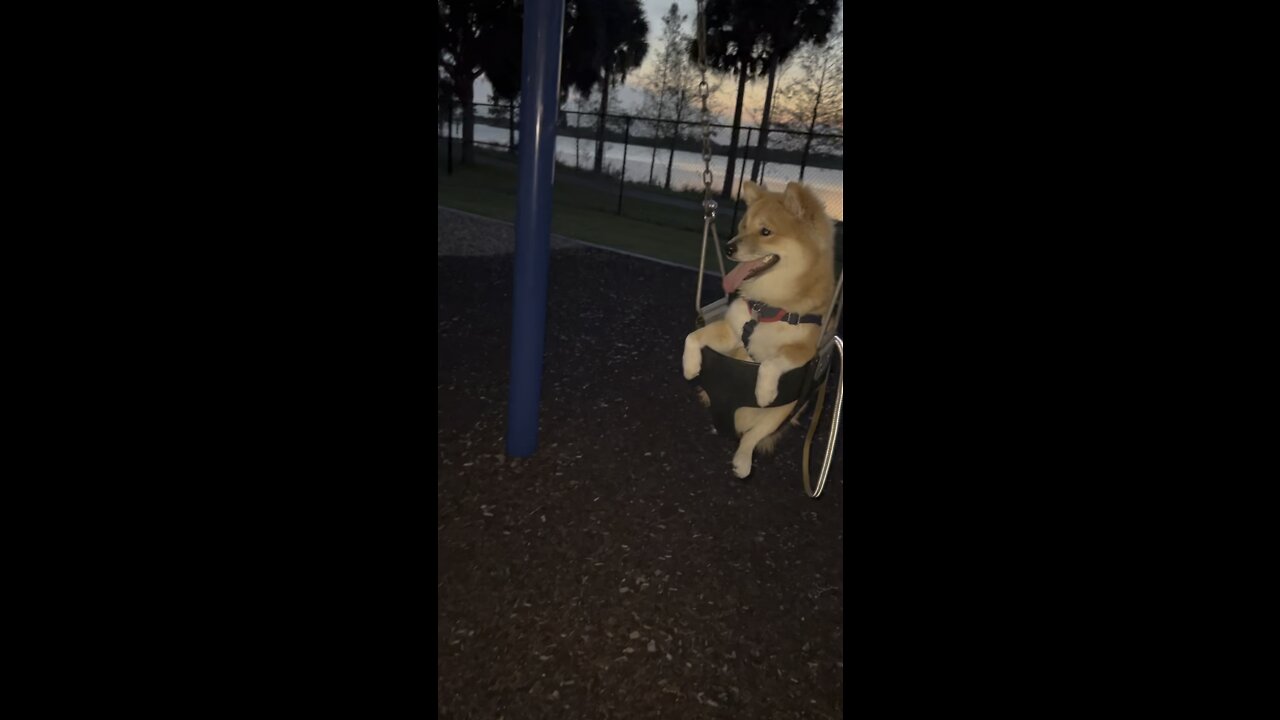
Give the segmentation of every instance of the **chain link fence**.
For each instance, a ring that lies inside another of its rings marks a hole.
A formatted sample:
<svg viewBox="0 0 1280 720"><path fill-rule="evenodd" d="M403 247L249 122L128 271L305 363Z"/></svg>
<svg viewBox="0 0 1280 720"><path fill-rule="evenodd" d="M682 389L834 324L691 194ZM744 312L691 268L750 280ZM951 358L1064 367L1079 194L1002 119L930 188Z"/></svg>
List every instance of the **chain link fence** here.
<svg viewBox="0 0 1280 720"><path fill-rule="evenodd" d="M559 112L557 124L556 159L559 166L590 174L599 173L592 184L599 192L611 187L617 194L617 214L624 214L628 196L678 205L684 199L698 212L702 189L701 125L697 117L664 119L566 109ZM731 215L734 225L742 212L740 194L743 181L754 179L776 192L792 181L804 181L823 201L830 216L843 224L843 136L778 126L768 128L767 147L762 154L758 148L760 127L740 126L737 151L729 157L732 126L716 123L712 127L712 189L722 204L721 215ZM519 141L519 106L512 104L475 103L474 145L493 153L485 161L500 161L505 154L514 163ZM441 116L438 137L447 143L448 173L459 158L463 132L461 108L453 102ZM724 201L725 177L731 167L734 174L727 198L734 200L731 210ZM612 178L613 185L603 182L603 177Z"/></svg>

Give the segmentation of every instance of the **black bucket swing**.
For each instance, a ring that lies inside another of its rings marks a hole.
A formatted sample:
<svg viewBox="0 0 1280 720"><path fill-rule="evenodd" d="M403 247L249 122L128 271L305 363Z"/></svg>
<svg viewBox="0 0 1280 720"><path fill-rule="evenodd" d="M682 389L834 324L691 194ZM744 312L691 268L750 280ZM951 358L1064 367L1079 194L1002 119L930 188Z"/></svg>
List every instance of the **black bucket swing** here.
<svg viewBox="0 0 1280 720"><path fill-rule="evenodd" d="M816 355L805 365L784 373L779 381L777 398L767 407L776 407L795 402L797 407L785 421L799 426L798 416L813 402L814 410L803 448L802 477L805 493L814 500L821 495L827 478L838 433L843 396L843 341L836 333L843 308L843 272L842 268L827 312L823 318ZM741 407L759 408L754 392L760 364L724 355L703 345L701 373L689 382L706 393L713 422L718 433L735 438L734 413ZM714 238L721 275L725 275L724 261L715 221L717 202L711 197L709 89L706 79L705 45L706 41L704 1L698 0L699 56L703 72L699 90L702 101L704 212L704 224L695 302L695 330L723 318L732 300L731 294L702 306L702 294L708 238ZM830 431L816 487L811 486L809 464L810 448L824 408L828 380L835 351L840 353L840 370Z"/></svg>

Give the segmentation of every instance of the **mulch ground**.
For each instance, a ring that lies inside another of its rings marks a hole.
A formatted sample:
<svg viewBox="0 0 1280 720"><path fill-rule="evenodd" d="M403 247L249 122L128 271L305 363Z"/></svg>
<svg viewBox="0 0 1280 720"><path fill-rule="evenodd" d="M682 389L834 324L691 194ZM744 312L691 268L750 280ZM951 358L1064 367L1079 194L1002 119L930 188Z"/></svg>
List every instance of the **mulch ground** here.
<svg viewBox="0 0 1280 720"><path fill-rule="evenodd" d="M752 476L739 481L729 467L736 441L712 434L710 419L679 373L683 338L691 328L694 272L562 242L552 255L539 446L536 456L519 460L504 456L512 271L510 254L438 257L438 698L440 718L838 718L843 716L843 442L839 444L826 490L817 502L804 496L800 478L801 429L789 429L776 455L756 459ZM510 227L441 215L441 247L461 234L509 235ZM719 281L709 277L708 299Z"/></svg>

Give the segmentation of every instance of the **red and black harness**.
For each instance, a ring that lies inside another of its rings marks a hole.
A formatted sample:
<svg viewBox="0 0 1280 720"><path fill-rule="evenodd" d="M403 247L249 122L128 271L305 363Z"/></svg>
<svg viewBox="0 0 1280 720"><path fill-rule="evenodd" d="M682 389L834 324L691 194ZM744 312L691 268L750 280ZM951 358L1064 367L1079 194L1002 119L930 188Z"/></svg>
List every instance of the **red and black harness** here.
<svg viewBox="0 0 1280 720"><path fill-rule="evenodd" d="M749 344L750 338L758 323L785 322L792 325L806 323L820 325L822 321L822 315L810 314L801 315L797 313L789 312L784 309L768 305L761 301L744 299L752 313L752 319L743 324L741 336L742 344L749 354Z"/></svg>

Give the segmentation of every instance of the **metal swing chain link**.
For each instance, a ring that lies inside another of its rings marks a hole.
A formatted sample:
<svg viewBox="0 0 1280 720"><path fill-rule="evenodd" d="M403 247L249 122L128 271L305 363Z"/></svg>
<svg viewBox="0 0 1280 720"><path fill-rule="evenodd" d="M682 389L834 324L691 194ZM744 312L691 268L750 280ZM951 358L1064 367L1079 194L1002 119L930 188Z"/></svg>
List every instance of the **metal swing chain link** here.
<svg viewBox="0 0 1280 720"><path fill-rule="evenodd" d="M710 234L715 241L717 263L722 277L726 275L723 247L718 235L718 228L715 220L718 204L712 197L712 189L713 173L710 166L712 157L710 136L711 130L709 104L709 85L707 81L706 44L707 42L705 0L698 0L699 16L699 47L701 78L698 89L702 104L701 118L703 133L703 151L704 169L703 173L704 193L703 207L704 211L704 238L709 225ZM726 291L725 298L730 295Z"/></svg>
<svg viewBox="0 0 1280 720"><path fill-rule="evenodd" d="M706 23L705 0L697 0L697 11L698 51L701 76L697 91L702 102L701 118L703 141L702 155L704 162L703 180L704 186L704 197L702 205L704 212L704 228L695 303L697 314L696 326L702 327L705 322L701 303L708 235L715 239L717 261L723 278L725 274L724 260L715 220L718 204L712 197L711 189L713 174L710 167L711 159L709 99L709 86L706 75Z"/></svg>
<svg viewBox="0 0 1280 720"><path fill-rule="evenodd" d="M701 116L703 140L702 156L704 161L703 181L704 185L704 198L703 203L704 219L714 219L717 203L711 198L711 189L713 174L710 167L711 159L709 97L709 85L707 81L706 66L706 17L705 0L698 0L698 8L699 56L701 75L698 91L701 102Z"/></svg>

